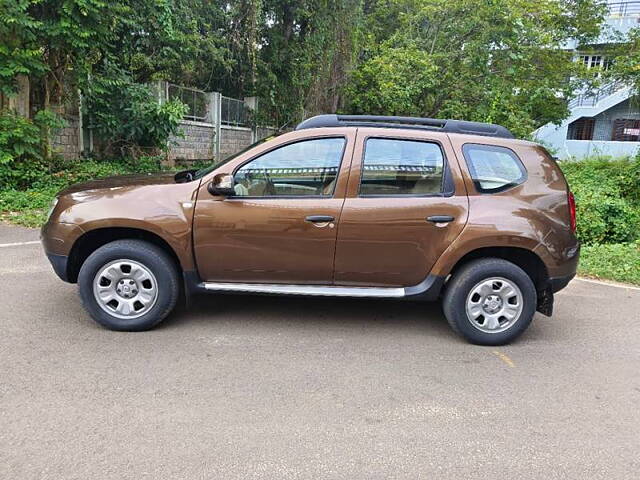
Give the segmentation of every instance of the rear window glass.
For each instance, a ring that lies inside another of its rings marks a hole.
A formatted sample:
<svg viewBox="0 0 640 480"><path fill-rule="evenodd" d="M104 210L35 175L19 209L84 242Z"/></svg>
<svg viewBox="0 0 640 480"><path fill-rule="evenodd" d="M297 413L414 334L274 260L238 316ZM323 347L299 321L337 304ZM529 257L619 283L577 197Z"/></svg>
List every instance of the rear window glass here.
<svg viewBox="0 0 640 480"><path fill-rule="evenodd" d="M464 144L463 151L471 175L476 188L479 192L486 193L495 193L503 191L520 184L526 180L526 171L520 160L512 150L504 147L475 144Z"/></svg>
<svg viewBox="0 0 640 480"><path fill-rule="evenodd" d="M436 143L400 139L380 138L369 138L366 142L360 189L360 195L431 195L440 194L442 190L444 161L441 149Z"/></svg>

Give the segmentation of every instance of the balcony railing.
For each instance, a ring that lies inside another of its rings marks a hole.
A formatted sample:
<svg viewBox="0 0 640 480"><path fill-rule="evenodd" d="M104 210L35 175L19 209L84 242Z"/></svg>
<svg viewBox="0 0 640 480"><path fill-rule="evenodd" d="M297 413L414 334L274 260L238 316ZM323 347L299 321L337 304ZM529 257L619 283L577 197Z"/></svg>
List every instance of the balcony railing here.
<svg viewBox="0 0 640 480"><path fill-rule="evenodd" d="M636 0L631 1L607 2L608 14L609 17L621 17L640 16L640 1Z"/></svg>
<svg viewBox="0 0 640 480"><path fill-rule="evenodd" d="M583 106L594 106L598 104L598 102L624 88L624 85L618 81L614 81L607 84L595 91L581 94L569 101L568 105L570 109Z"/></svg>

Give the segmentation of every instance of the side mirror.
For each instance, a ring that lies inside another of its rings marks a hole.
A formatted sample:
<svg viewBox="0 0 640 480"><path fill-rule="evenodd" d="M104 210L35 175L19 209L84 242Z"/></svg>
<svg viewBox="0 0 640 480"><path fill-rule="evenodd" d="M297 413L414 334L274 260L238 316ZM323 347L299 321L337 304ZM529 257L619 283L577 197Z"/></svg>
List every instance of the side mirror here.
<svg viewBox="0 0 640 480"><path fill-rule="evenodd" d="M214 178L212 182L208 186L208 190L212 195L233 196L235 195L234 185L235 183L233 175L227 174L217 174Z"/></svg>

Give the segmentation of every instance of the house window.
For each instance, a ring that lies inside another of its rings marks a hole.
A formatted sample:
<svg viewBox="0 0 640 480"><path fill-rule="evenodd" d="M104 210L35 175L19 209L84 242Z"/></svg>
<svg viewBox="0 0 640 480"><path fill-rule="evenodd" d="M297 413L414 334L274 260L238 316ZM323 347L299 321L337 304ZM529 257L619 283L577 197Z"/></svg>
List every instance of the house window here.
<svg viewBox="0 0 640 480"><path fill-rule="evenodd" d="M571 123L569 126L567 134L567 139L574 140L593 140L594 124L594 118L583 117Z"/></svg>
<svg viewBox="0 0 640 480"><path fill-rule="evenodd" d="M616 119L613 124L612 139L614 141L627 141L636 142L640 141L640 119Z"/></svg>
<svg viewBox="0 0 640 480"><path fill-rule="evenodd" d="M579 55L579 61L588 69L595 69L608 70L611 65L611 60L606 57L602 55Z"/></svg>

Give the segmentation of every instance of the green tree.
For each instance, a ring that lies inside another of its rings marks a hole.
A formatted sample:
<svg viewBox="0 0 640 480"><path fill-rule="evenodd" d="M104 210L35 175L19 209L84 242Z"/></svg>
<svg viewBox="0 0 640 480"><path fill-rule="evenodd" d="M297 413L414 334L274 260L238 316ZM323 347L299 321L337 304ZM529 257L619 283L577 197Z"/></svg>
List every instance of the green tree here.
<svg viewBox="0 0 640 480"><path fill-rule="evenodd" d="M618 35L617 41L610 43L607 49L604 53L612 60L610 69L606 72L605 79L608 81L617 81L630 86L636 95L640 95L640 28L633 28L625 35Z"/></svg>
<svg viewBox="0 0 640 480"><path fill-rule="evenodd" d="M257 58L257 79L254 92L260 97L262 106L270 111L270 123L278 125L290 124L310 115L336 110L342 103L342 88L357 54L362 16L361 2L353 0L306 0L302 1L282 0L264 0L262 7L262 18L260 22L260 40Z"/></svg>
<svg viewBox="0 0 640 480"><path fill-rule="evenodd" d="M603 13L602 6L595 0L571 1L539 0L380 0L370 5L367 20L367 40L362 55L363 60L353 74L346 91L348 102L345 110L353 113L398 114L456 118L504 124L521 136L525 136L542 124L559 121L567 115L566 100L582 80L569 52L561 48L571 37L585 43L597 36Z"/></svg>
<svg viewBox="0 0 640 480"><path fill-rule="evenodd" d="M41 49L38 43L39 31L41 24L31 16L28 9L32 2L28 0L0 0L0 93L8 96L16 93L17 87L16 83L19 75L41 75L46 71L47 67L41 54Z"/></svg>

